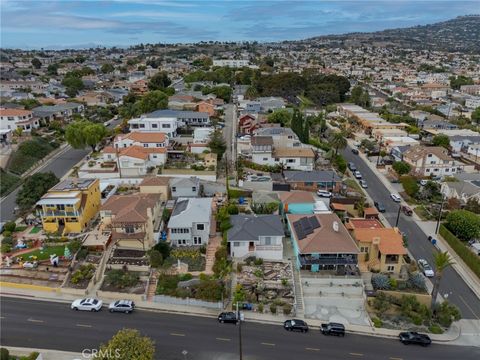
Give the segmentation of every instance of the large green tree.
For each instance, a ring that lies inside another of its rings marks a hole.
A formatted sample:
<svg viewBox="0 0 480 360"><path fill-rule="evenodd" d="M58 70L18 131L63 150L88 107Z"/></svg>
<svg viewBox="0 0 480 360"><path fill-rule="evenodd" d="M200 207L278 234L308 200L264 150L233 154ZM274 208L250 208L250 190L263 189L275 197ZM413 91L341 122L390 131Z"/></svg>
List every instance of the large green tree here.
<svg viewBox="0 0 480 360"><path fill-rule="evenodd" d="M115 69L113 65L109 63L106 63L102 65L100 71L105 74L112 73Z"/></svg>
<svg viewBox="0 0 480 360"><path fill-rule="evenodd" d="M269 123L277 123L282 125L280 126L290 126L292 118L292 112L287 109L279 109L272 112L274 113L269 114L267 118Z"/></svg>
<svg viewBox="0 0 480 360"><path fill-rule="evenodd" d="M222 131L216 130L211 134L209 144L208 142L208 147L210 148L213 153L217 154L217 159L220 160L225 152L227 147L226 143L221 132Z"/></svg>
<svg viewBox="0 0 480 360"><path fill-rule="evenodd" d="M480 107L478 107L472 112L471 117L472 121L474 121L478 124L480 124Z"/></svg>
<svg viewBox="0 0 480 360"><path fill-rule="evenodd" d="M167 73L163 71L157 73L152 77L148 83L148 86L149 90L162 90L166 88L171 84L171 80L169 78Z"/></svg>
<svg viewBox="0 0 480 360"><path fill-rule="evenodd" d="M446 225L448 229L460 239L466 241L480 237L480 217L472 212L465 210L456 210L451 212L447 216L446 221Z"/></svg>
<svg viewBox="0 0 480 360"><path fill-rule="evenodd" d="M411 167L408 163L401 161L396 161L392 166L393 170L400 176L410 173Z"/></svg>
<svg viewBox="0 0 480 360"><path fill-rule="evenodd" d="M473 79L472 78L461 75L457 76L451 76L449 79L451 88L454 89L458 90L463 85L473 85L474 83Z"/></svg>
<svg viewBox="0 0 480 360"><path fill-rule="evenodd" d="M155 355L155 342L148 337L142 335L138 330L134 329L121 329L109 341L107 344L101 344L99 351L95 357L98 360L109 360L113 359L120 360L153 360Z"/></svg>
<svg viewBox="0 0 480 360"><path fill-rule="evenodd" d="M59 180L52 171L47 173L37 173L27 178L24 183L17 195L16 202L20 208L21 212L25 211L30 210L41 197L53 186L58 183Z"/></svg>
<svg viewBox="0 0 480 360"><path fill-rule="evenodd" d="M77 121L70 124L66 127L65 134L65 138L67 141L73 148L82 149L89 145L92 149L92 151L95 151L96 145L106 136L108 132L104 125L99 123L94 123L87 121Z"/></svg>
<svg viewBox="0 0 480 360"><path fill-rule="evenodd" d="M432 141L432 143L434 146L438 146L443 147L446 149L448 149L450 145L450 140L448 136L444 134L437 134L439 135L435 135Z"/></svg>
<svg viewBox="0 0 480 360"><path fill-rule="evenodd" d="M437 298L441 280L443 275L444 270L454 264L454 263L448 252L439 252L434 254L434 259L435 275L433 285L432 295L431 302L431 309L433 310L435 306Z"/></svg>

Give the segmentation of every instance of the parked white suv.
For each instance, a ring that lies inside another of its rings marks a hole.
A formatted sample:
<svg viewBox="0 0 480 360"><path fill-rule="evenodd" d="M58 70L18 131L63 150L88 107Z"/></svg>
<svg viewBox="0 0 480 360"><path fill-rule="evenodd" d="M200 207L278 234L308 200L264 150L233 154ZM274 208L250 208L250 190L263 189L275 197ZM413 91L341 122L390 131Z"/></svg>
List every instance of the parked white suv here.
<svg viewBox="0 0 480 360"><path fill-rule="evenodd" d="M427 277L434 277L434 272L433 270L425 259L420 259L417 261L424 274Z"/></svg>
<svg viewBox="0 0 480 360"><path fill-rule="evenodd" d="M390 194L390 196L391 197L393 201L397 202L401 202L401 197L398 195L394 193Z"/></svg>
<svg viewBox="0 0 480 360"><path fill-rule="evenodd" d="M316 194L321 197L325 197L329 198L332 197L332 193L330 191L324 190L317 190Z"/></svg>

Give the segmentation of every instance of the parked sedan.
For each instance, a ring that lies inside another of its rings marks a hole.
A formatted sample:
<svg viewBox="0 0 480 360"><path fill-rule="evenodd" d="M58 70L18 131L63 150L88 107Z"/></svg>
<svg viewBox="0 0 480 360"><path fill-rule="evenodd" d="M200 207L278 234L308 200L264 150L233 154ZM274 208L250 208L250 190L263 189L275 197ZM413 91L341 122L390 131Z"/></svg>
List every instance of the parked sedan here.
<svg viewBox="0 0 480 360"><path fill-rule="evenodd" d="M238 320L236 313L232 312L223 312L218 315L218 321L221 323L232 323L237 324Z"/></svg>
<svg viewBox="0 0 480 360"><path fill-rule="evenodd" d="M360 170L359 172L358 170L354 172L354 175L356 179L362 179L362 173L361 175Z"/></svg>
<svg viewBox="0 0 480 360"><path fill-rule="evenodd" d="M375 200L374 205L377 209L379 212L384 213L386 210L383 204L376 201Z"/></svg>
<svg viewBox="0 0 480 360"><path fill-rule="evenodd" d="M102 300L100 300L93 298L86 298L84 299L77 299L73 301L71 305L71 309L75 310L90 311L99 311L102 307L103 303Z"/></svg>
<svg viewBox="0 0 480 360"><path fill-rule="evenodd" d="M122 312L127 314L132 312L134 310L135 306L134 302L129 300L117 300L117 301L110 303L108 308L110 312Z"/></svg>
<svg viewBox="0 0 480 360"><path fill-rule="evenodd" d="M362 188L368 188L368 184L367 184L366 180L360 180L359 182Z"/></svg>
<svg viewBox="0 0 480 360"><path fill-rule="evenodd" d="M317 190L316 194L321 197L325 197L329 198L332 197L332 193L330 191L324 190Z"/></svg>
<svg viewBox="0 0 480 360"><path fill-rule="evenodd" d="M420 259L417 261L424 274L427 277L434 277L434 271L425 259Z"/></svg>
<svg viewBox="0 0 480 360"><path fill-rule="evenodd" d="M284 323L284 328L289 331L295 331L308 332L308 327L307 323L302 320L296 319L292 319L290 320L286 320Z"/></svg>
<svg viewBox="0 0 480 360"><path fill-rule="evenodd" d="M393 201L397 202L401 202L401 198L398 194L392 193L391 192L390 196Z"/></svg>
<svg viewBox="0 0 480 360"><path fill-rule="evenodd" d="M426 346L430 345L432 341L431 340L428 335L415 332L409 332L403 332L399 334L399 338L402 343L406 345L411 344L416 344L424 346Z"/></svg>

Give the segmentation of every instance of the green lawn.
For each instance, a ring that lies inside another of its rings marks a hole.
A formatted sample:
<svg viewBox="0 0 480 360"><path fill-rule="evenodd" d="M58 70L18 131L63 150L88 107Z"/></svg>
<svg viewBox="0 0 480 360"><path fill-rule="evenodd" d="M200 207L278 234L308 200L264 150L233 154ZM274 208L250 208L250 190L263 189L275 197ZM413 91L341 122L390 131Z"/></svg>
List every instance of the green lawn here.
<svg viewBox="0 0 480 360"><path fill-rule="evenodd" d="M26 260L31 256L37 256L38 261L39 260L44 260L49 259L51 254L55 254L59 256L64 256L65 246L53 246L51 247L47 247L42 250L35 250L31 252L22 255L22 257Z"/></svg>
<svg viewBox="0 0 480 360"><path fill-rule="evenodd" d="M30 232L30 234L35 234L39 233L42 229L43 228L37 227L33 227Z"/></svg>
<svg viewBox="0 0 480 360"><path fill-rule="evenodd" d="M16 227L14 232L22 232L27 229L27 226L18 226Z"/></svg>

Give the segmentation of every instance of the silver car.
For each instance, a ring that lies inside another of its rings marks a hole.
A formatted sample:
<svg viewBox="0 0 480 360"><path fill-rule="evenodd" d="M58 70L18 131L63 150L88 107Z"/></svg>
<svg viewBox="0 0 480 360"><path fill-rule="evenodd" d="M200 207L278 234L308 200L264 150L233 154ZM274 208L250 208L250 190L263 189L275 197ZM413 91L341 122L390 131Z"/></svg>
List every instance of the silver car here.
<svg viewBox="0 0 480 360"><path fill-rule="evenodd" d="M110 303L108 308L110 312L122 312L127 314L132 312L134 310L135 306L134 302L129 300L117 300L117 301Z"/></svg>

